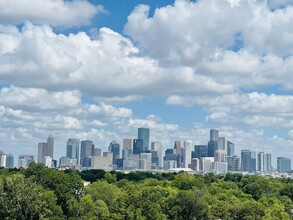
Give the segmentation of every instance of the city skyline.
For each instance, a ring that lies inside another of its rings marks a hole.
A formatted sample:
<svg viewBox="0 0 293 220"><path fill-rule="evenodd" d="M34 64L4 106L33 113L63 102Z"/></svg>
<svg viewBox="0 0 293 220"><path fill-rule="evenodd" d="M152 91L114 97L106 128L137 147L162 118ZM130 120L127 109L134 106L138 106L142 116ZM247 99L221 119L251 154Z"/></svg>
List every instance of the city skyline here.
<svg viewBox="0 0 293 220"><path fill-rule="evenodd" d="M293 35L291 24L293 9L292 1L261 0L257 1L225 0L201 0L197 1L179 0L136 0L132 1L90 0L55 1L51 0L27 0L25 4L21 1L4 0L4 4L0 4L0 149L15 156L27 154L37 155L37 144L45 142L49 134L54 137L54 155L65 156L67 138L76 138L80 140L92 140L96 147L106 150L112 140L116 140L122 146L124 138L133 138L137 136L137 127L151 128L149 148L152 140L161 140L164 149L172 147L175 140L189 140L198 145L208 142L210 129L219 129L222 135L235 144L235 152L240 155L240 149L269 153L275 155L272 159L273 164L277 163L276 158L284 156L293 158L293 97L292 93L293 43L288 36Z"/></svg>

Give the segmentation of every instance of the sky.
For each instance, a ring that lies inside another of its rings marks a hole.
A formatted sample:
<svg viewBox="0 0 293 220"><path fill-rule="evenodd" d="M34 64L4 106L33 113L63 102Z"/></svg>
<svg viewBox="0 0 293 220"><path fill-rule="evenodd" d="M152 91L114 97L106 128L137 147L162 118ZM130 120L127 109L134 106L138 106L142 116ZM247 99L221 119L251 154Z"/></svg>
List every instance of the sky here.
<svg viewBox="0 0 293 220"><path fill-rule="evenodd" d="M173 147L175 140L192 140L194 144L207 144L210 129L220 129L220 134L235 144L237 154L242 148L271 153L275 165L276 157L281 156L293 157L293 25L293 0L200 0L196 1L180 0L135 0L131 1L97 0L37 0L1 0L0 5L0 149L17 156L21 154L36 154L38 142L45 142L49 135L53 135L55 139L54 157L58 159L65 154L66 142L68 138L90 139L100 148L107 150L109 144L113 139L122 144L123 138L137 138L137 127L149 127L151 132L151 141L160 140L165 148Z"/></svg>

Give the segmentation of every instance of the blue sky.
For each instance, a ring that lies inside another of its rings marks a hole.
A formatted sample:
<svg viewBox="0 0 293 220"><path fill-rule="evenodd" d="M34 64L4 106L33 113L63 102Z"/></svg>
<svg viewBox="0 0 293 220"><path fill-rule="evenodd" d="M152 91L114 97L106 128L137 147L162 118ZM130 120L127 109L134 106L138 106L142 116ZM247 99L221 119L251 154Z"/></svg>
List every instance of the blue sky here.
<svg viewBox="0 0 293 220"><path fill-rule="evenodd" d="M209 129L216 128L220 130L220 134L235 143L238 153L244 148L272 153L274 159L278 156L288 156L293 158L293 112L292 78L293 62L293 33L292 22L293 8L291 0L248 1L242 0L206 0L192 1L184 0L168 1L143 0L127 1L98 0L86 1L41 0L37 2L32 0L21 1L3 0L0 11L0 149L13 154L36 154L38 142L45 141L48 135L52 134L55 138L55 155L56 159L65 154L65 143L68 138L92 139L97 146L106 150L112 139L122 143L122 138L136 138L137 128L143 126L151 128L151 141L156 140L162 141L164 148L172 147L175 140L191 139L196 144L206 144L209 137Z"/></svg>

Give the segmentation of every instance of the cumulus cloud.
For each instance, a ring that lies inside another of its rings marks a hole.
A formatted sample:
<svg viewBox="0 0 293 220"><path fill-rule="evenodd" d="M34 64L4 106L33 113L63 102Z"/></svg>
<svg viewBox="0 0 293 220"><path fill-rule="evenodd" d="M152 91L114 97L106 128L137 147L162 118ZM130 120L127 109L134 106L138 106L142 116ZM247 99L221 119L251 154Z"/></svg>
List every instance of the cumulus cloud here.
<svg viewBox="0 0 293 220"><path fill-rule="evenodd" d="M53 26L79 26L85 24L89 24L95 15L99 13L104 11L103 6L99 5L97 6L92 4L87 1L77 0L70 1L60 0L40 0L36 1L32 0L24 0L20 1L14 0L2 0L0 3L0 23L5 24L22 24L26 21L29 21L35 24L49 24Z"/></svg>

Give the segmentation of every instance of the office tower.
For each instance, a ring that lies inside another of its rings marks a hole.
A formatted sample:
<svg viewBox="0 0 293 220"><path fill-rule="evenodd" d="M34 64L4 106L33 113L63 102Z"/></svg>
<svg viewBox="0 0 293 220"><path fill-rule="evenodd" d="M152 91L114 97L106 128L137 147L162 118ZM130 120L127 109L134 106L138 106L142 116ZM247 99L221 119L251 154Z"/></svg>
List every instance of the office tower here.
<svg viewBox="0 0 293 220"><path fill-rule="evenodd" d="M129 139L123 139L123 149L128 148L133 150L133 140L128 138Z"/></svg>
<svg viewBox="0 0 293 220"><path fill-rule="evenodd" d="M64 156L60 158L59 163L59 167L62 168L77 168L78 161L76 160L78 159L74 159Z"/></svg>
<svg viewBox="0 0 293 220"><path fill-rule="evenodd" d="M92 169L96 169L111 170L112 169L113 159L113 153L111 152L105 152L104 151L103 156L93 156L92 158L92 162L91 167Z"/></svg>
<svg viewBox="0 0 293 220"><path fill-rule="evenodd" d="M194 147L194 151L192 153L192 158L198 158L198 159L202 157L207 157L208 155L208 149L207 145L195 145Z"/></svg>
<svg viewBox="0 0 293 220"><path fill-rule="evenodd" d="M176 167L179 167L177 168L181 167L182 160L181 159L181 155L177 154L175 149L167 149L165 152L165 157L164 155L163 161L176 161L177 163Z"/></svg>
<svg viewBox="0 0 293 220"><path fill-rule="evenodd" d="M233 143L229 141L227 143L227 156L234 156L235 154L235 147L234 143Z"/></svg>
<svg viewBox="0 0 293 220"><path fill-rule="evenodd" d="M109 152L112 152L113 154L113 164L117 164L115 162L116 159L120 158L120 144L115 141L112 141L109 146L108 148Z"/></svg>
<svg viewBox="0 0 293 220"><path fill-rule="evenodd" d="M192 145L192 141L190 140L186 141L184 141L183 159L183 163L185 168L188 168L191 163L191 157Z"/></svg>
<svg viewBox="0 0 293 220"><path fill-rule="evenodd" d="M246 149L241 151L241 170L245 172L255 172L256 170L256 152L254 151L246 150Z"/></svg>
<svg viewBox="0 0 293 220"><path fill-rule="evenodd" d="M163 158L162 143L158 141L155 141L151 143L151 150L156 151L157 153L158 161L158 165L161 169L163 166L163 160L162 162Z"/></svg>
<svg viewBox="0 0 293 220"><path fill-rule="evenodd" d="M256 167L257 163L256 165L257 157L256 152L254 151L250 151L251 153L251 157L250 168L250 172L255 172L256 171Z"/></svg>
<svg viewBox="0 0 293 220"><path fill-rule="evenodd" d="M5 155L4 151L0 151L0 167L6 167L6 153Z"/></svg>
<svg viewBox="0 0 293 220"><path fill-rule="evenodd" d="M143 152L143 139L133 139L133 154L139 154Z"/></svg>
<svg viewBox="0 0 293 220"><path fill-rule="evenodd" d="M138 138L136 139L142 139L143 141L143 152L147 152L149 149L149 143L150 129L148 128L138 128Z"/></svg>
<svg viewBox="0 0 293 220"><path fill-rule="evenodd" d="M53 158L54 146L54 137L51 135L49 135L47 139L48 149L48 155L43 155L46 156L50 156L53 160L54 156Z"/></svg>
<svg viewBox="0 0 293 220"><path fill-rule="evenodd" d="M46 167L51 168L52 168L52 158L49 156L45 156L44 159L44 163Z"/></svg>
<svg viewBox="0 0 293 220"><path fill-rule="evenodd" d="M123 165L123 169L126 170L130 170L139 169L139 155L137 154L132 154L134 155L130 155L129 158L125 159L124 158Z"/></svg>
<svg viewBox="0 0 293 220"><path fill-rule="evenodd" d="M277 169L278 173L291 173L291 160L290 158L282 157L277 157Z"/></svg>
<svg viewBox="0 0 293 220"><path fill-rule="evenodd" d="M21 167L25 168L29 166L31 162L32 163L34 160L34 156L32 155L19 155L19 159L18 163L19 167Z"/></svg>
<svg viewBox="0 0 293 220"><path fill-rule="evenodd" d="M217 150L216 148L215 151L218 150L225 150L223 151L227 152L227 141L225 137L219 137L218 140Z"/></svg>
<svg viewBox="0 0 293 220"><path fill-rule="evenodd" d="M157 151L153 151L152 149L151 153L152 157L151 159L152 169L160 169L163 167L159 167L159 160L158 153Z"/></svg>
<svg viewBox="0 0 293 220"><path fill-rule="evenodd" d="M199 171L200 169L200 159L198 158L192 158L191 167L191 169L195 171Z"/></svg>
<svg viewBox="0 0 293 220"><path fill-rule="evenodd" d="M218 150L215 152L214 161L217 162L225 162L227 161L227 157L226 152L225 150Z"/></svg>
<svg viewBox="0 0 293 220"><path fill-rule="evenodd" d="M164 170L168 170L177 168L177 161L173 160L167 160L165 161L164 159L163 168Z"/></svg>
<svg viewBox="0 0 293 220"><path fill-rule="evenodd" d="M45 156L49 156L49 154L48 143L44 143L46 142L42 143L38 143L38 153L37 162L40 163L44 163L44 158Z"/></svg>
<svg viewBox="0 0 293 220"><path fill-rule="evenodd" d="M179 141L175 141L174 146L175 152L173 152L179 155L178 157L177 164L177 166L178 168L183 166L183 148L181 146L181 142Z"/></svg>
<svg viewBox="0 0 293 220"><path fill-rule="evenodd" d="M102 149L100 148L94 148L94 151L92 156L101 156L102 154Z"/></svg>
<svg viewBox="0 0 293 220"><path fill-rule="evenodd" d="M141 153L140 156L140 169L145 170L151 170L152 158L152 154L150 153Z"/></svg>
<svg viewBox="0 0 293 220"><path fill-rule="evenodd" d="M212 170L212 165L214 161L214 157L203 157L201 158L200 159L200 171L205 172L211 172Z"/></svg>
<svg viewBox="0 0 293 220"><path fill-rule="evenodd" d="M227 159L228 167L228 171L239 171L240 169L239 170L240 158L238 156L234 155L235 156L228 156Z"/></svg>
<svg viewBox="0 0 293 220"><path fill-rule="evenodd" d="M6 157L6 167L9 168L14 168L14 156L11 154L7 154Z"/></svg>
<svg viewBox="0 0 293 220"><path fill-rule="evenodd" d="M218 148L219 131L214 129L210 130L210 139L208 143L208 156L210 157L214 157L215 153L215 152Z"/></svg>
<svg viewBox="0 0 293 220"><path fill-rule="evenodd" d="M126 159L129 158L130 154L131 156L133 152L132 153L132 149L128 148L124 148L123 150L122 148L122 159Z"/></svg>
<svg viewBox="0 0 293 220"><path fill-rule="evenodd" d="M75 138L71 138L69 139L68 140L66 146L66 157L73 159L77 159L78 162L79 160L79 150L80 140Z"/></svg>
<svg viewBox="0 0 293 220"><path fill-rule="evenodd" d="M81 146L80 161L80 165L83 167L91 167L91 161L90 159L94 152L94 145L92 141L90 140L84 140L82 141L81 142Z"/></svg>
<svg viewBox="0 0 293 220"><path fill-rule="evenodd" d="M250 151L245 149L246 150L241 150L241 171L248 172L250 171L250 169L251 155Z"/></svg>
<svg viewBox="0 0 293 220"><path fill-rule="evenodd" d="M271 166L271 154L268 154L263 152L259 152L258 155L258 171L263 172L270 172L272 171Z"/></svg>

